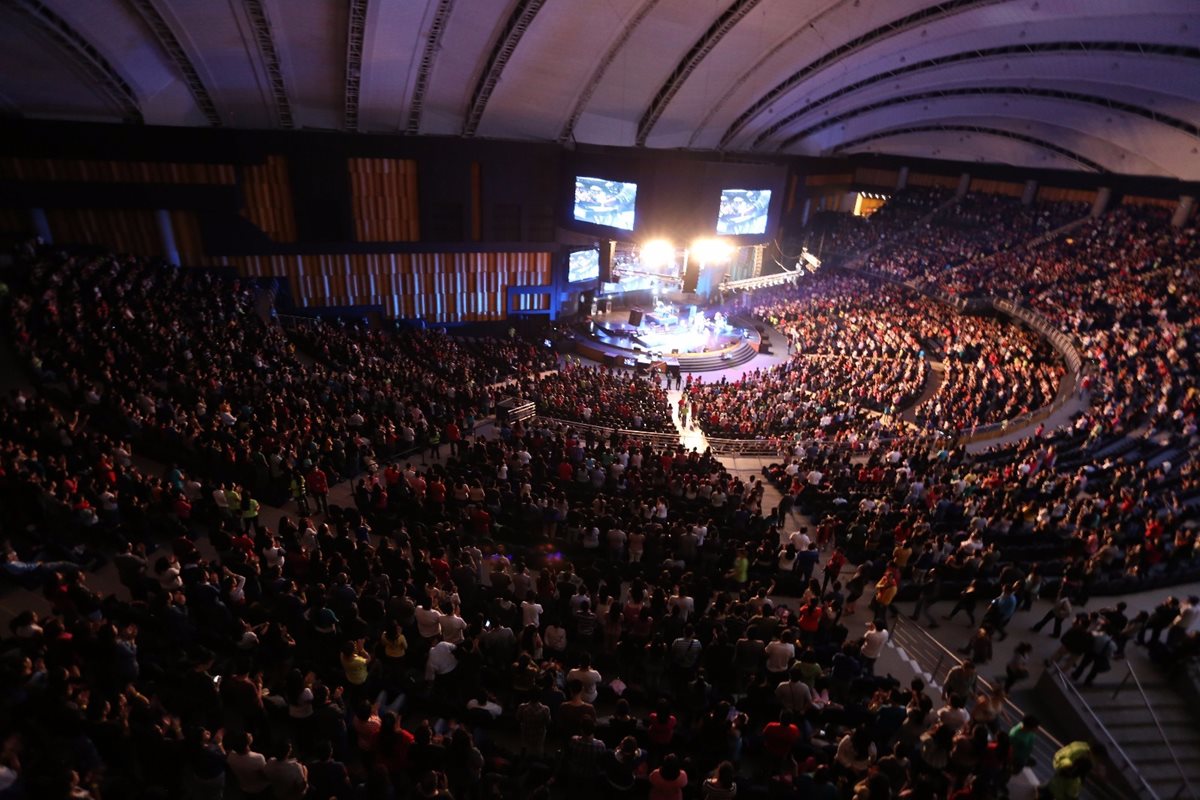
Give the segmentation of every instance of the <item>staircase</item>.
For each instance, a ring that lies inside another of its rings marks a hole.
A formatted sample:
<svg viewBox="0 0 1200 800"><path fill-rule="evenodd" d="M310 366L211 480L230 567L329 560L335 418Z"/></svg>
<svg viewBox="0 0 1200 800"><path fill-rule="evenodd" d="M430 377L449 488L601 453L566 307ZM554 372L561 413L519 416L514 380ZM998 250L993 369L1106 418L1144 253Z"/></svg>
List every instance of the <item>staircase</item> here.
<svg viewBox="0 0 1200 800"><path fill-rule="evenodd" d="M1146 683L1141 682L1134 667L1125 661L1125 675L1116 683L1102 681L1100 686L1085 687L1072 682L1066 674L1053 667L1048 668L1039 679L1036 690L1042 702L1054 710L1054 718L1072 738L1102 743L1107 751L1105 760L1110 764L1103 781L1105 789L1117 788L1122 796L1147 800L1200 800L1200 726L1197 713L1180 693L1161 680L1157 673ZM1117 679L1122 675L1119 669L1108 674Z"/></svg>
<svg viewBox="0 0 1200 800"><path fill-rule="evenodd" d="M1187 789L1178 795L1185 777L1193 790L1200 788L1200 721L1194 711L1185 705L1178 693L1167 684L1155 681L1140 684L1154 712L1153 717L1136 686L1130 680L1114 699L1112 686L1080 688L1080 693L1106 728L1110 731L1159 798L1190 797ZM1175 758L1183 771L1182 779ZM1165 746L1163 733L1170 747Z"/></svg>

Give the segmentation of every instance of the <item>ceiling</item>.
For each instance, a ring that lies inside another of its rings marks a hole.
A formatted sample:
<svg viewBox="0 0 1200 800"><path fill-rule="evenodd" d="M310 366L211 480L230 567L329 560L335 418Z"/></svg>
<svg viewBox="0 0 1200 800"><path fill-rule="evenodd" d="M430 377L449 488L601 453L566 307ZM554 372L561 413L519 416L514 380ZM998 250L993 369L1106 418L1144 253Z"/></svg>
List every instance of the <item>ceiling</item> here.
<svg viewBox="0 0 1200 800"><path fill-rule="evenodd" d="M882 153L1200 180L1200 0L497 0L0 0L0 114L160 125L352 130L367 133L431 134L776 154Z"/></svg>

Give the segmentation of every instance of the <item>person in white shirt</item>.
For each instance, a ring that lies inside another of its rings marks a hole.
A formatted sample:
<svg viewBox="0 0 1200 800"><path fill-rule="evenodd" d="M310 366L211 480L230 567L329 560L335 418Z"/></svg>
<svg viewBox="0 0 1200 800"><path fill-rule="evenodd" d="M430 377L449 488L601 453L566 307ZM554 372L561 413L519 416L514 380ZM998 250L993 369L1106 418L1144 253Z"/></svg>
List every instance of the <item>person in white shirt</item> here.
<svg viewBox="0 0 1200 800"><path fill-rule="evenodd" d="M766 645L764 652L766 659L766 668L769 673L779 675L787 673L795 656L795 648L793 642L793 633L789 629Z"/></svg>
<svg viewBox="0 0 1200 800"><path fill-rule="evenodd" d="M439 641L429 650L424 678L428 681L434 681L436 677L449 674L455 670L458 662L455 644L443 641Z"/></svg>
<svg viewBox="0 0 1200 800"><path fill-rule="evenodd" d="M265 792L272 787L265 770L267 762L265 756L252 750L253 736L247 732L233 732L224 737L227 751L227 765L243 795L253 797Z"/></svg>
<svg viewBox="0 0 1200 800"><path fill-rule="evenodd" d="M795 548L796 552L802 552L808 550L811 540L805 527L791 533L788 538L788 543L792 544Z"/></svg>
<svg viewBox="0 0 1200 800"><path fill-rule="evenodd" d="M569 671L566 677L568 684L573 681L577 681L583 686L582 698L586 703L595 704L598 693L598 688L602 681L602 677L600 673L591 667L590 656L585 653L579 658L579 666Z"/></svg>
<svg viewBox="0 0 1200 800"><path fill-rule="evenodd" d="M434 608L429 601L425 601L415 612L415 617L420 635L426 639L430 639L441 634L440 620L443 615L438 609Z"/></svg>
<svg viewBox="0 0 1200 800"><path fill-rule="evenodd" d="M1192 628L1200 617L1200 596L1193 595L1188 597L1186 601L1180 605L1178 614L1169 627L1167 634L1167 641L1172 643L1173 639L1184 637Z"/></svg>
<svg viewBox="0 0 1200 800"><path fill-rule="evenodd" d="M680 588L676 586L673 594L668 600L668 606L671 608L679 607L681 620L686 623L689 619L694 609L694 599L688 595L683 595Z"/></svg>
<svg viewBox="0 0 1200 800"><path fill-rule="evenodd" d="M534 594L530 591L521 605L522 623L523 626L533 625L535 627L540 627L540 616L543 611L543 607L535 601Z"/></svg>
<svg viewBox="0 0 1200 800"><path fill-rule="evenodd" d="M451 614L442 614L437 620L440 633L444 640L454 644L460 644L464 639L464 633L468 626L466 622L460 617L455 609Z"/></svg>
<svg viewBox="0 0 1200 800"><path fill-rule="evenodd" d="M867 631L864 635L860 653L869 674L874 674L874 666L890 636L889 632L885 629L878 629L874 622L867 622Z"/></svg>

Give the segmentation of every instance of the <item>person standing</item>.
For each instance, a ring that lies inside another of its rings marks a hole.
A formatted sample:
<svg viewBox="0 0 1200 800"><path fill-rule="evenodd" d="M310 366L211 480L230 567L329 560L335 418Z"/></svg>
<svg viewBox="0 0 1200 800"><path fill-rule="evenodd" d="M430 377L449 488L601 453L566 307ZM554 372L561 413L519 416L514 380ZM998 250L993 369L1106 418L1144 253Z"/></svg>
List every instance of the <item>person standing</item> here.
<svg viewBox="0 0 1200 800"><path fill-rule="evenodd" d="M1073 611L1069 595L1064 584L1060 589L1054 604L1041 620L1030 629L1035 632L1039 632L1050 621L1054 620L1054 629L1050 638L1057 639L1061 634L1063 622L1072 616Z"/></svg>
<svg viewBox="0 0 1200 800"><path fill-rule="evenodd" d="M976 624L975 615L975 609L979 598L977 581L973 578L969 583L960 593L958 601L952 609L950 613L942 618L948 621L953 619L960 610L966 613L970 624L973 628Z"/></svg>
<svg viewBox="0 0 1200 800"><path fill-rule="evenodd" d="M317 513L328 514L328 499L329 487L327 475L317 464L313 468L306 477L307 489L315 501Z"/></svg>
<svg viewBox="0 0 1200 800"><path fill-rule="evenodd" d="M1002 588L1001 594L992 600L984 616L984 622L991 624L1001 641L1007 638L1006 627L1016 612L1019 602L1013 586L1007 585Z"/></svg>
<svg viewBox="0 0 1200 800"><path fill-rule="evenodd" d="M941 580L937 568L930 568L924 575L917 585L918 595L916 603L910 616L911 620L917 620L923 612L927 622L927 628L938 628L939 624L930 612L931 607L940 599L941 589Z"/></svg>

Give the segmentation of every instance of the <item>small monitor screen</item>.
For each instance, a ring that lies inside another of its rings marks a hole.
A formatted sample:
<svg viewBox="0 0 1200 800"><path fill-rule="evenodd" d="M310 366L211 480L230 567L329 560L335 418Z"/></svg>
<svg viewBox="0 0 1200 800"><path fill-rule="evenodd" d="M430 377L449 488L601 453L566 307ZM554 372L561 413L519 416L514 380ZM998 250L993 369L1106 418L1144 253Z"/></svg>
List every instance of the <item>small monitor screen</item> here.
<svg viewBox="0 0 1200 800"><path fill-rule="evenodd" d="M634 230L637 184L590 177L575 177L574 220L627 230Z"/></svg>
<svg viewBox="0 0 1200 800"><path fill-rule="evenodd" d="M595 279L599 277L599 251L595 249L589 249L569 253L569 267L568 278L569 282L576 282Z"/></svg>
<svg viewBox="0 0 1200 800"><path fill-rule="evenodd" d="M766 232L771 195L771 190L726 189L721 192L720 208L717 223L717 233L721 235L761 234Z"/></svg>

